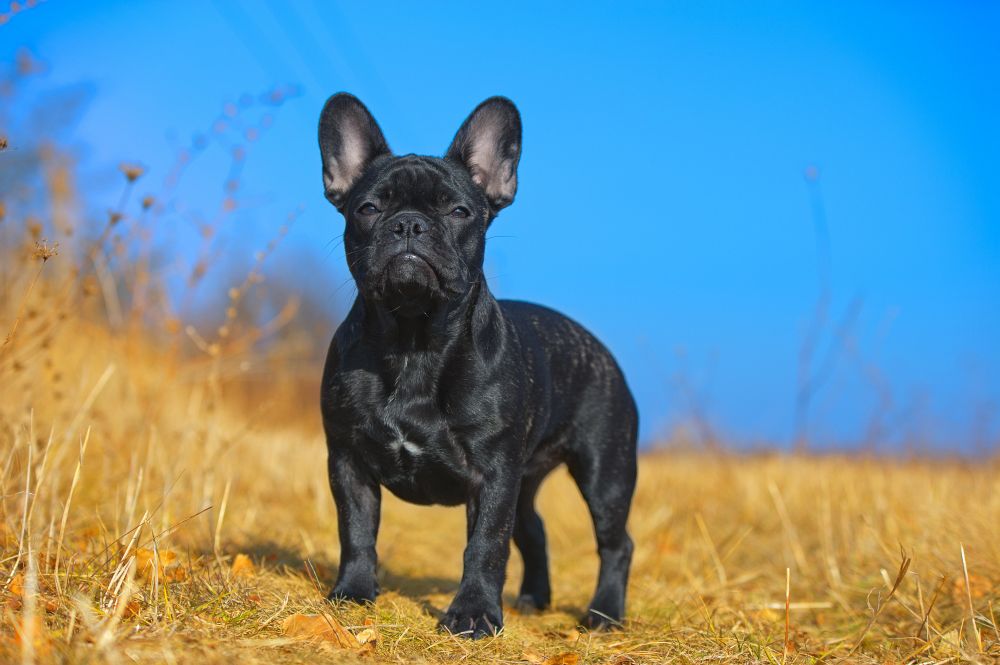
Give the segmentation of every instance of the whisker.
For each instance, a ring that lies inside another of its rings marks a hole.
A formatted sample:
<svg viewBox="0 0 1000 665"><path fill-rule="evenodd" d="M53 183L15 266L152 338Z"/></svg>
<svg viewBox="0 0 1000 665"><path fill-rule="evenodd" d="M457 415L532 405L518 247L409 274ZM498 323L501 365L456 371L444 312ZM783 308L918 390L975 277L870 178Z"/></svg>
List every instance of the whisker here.
<svg viewBox="0 0 1000 665"><path fill-rule="evenodd" d="M362 247L351 251L347 251L346 254L347 256L351 256L360 252L368 250L371 246L371 244L369 244Z"/></svg>
<svg viewBox="0 0 1000 665"><path fill-rule="evenodd" d="M339 285L329 296L332 300L347 284L353 284L354 280L353 275Z"/></svg>

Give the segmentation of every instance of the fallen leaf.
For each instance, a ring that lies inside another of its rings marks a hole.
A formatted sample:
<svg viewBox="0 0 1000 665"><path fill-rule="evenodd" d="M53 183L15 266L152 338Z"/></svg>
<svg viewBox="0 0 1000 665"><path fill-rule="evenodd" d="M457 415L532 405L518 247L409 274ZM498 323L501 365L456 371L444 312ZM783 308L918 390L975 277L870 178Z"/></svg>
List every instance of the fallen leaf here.
<svg viewBox="0 0 1000 665"><path fill-rule="evenodd" d="M164 579L168 582L178 582L185 581L188 577L188 570L184 567L180 565L177 565L166 568L164 575Z"/></svg>
<svg viewBox="0 0 1000 665"><path fill-rule="evenodd" d="M13 595L19 597L23 597L24 589L23 590L24 580L23 573L17 573L11 580L7 590Z"/></svg>
<svg viewBox="0 0 1000 665"><path fill-rule="evenodd" d="M256 573L255 567L250 557L242 553L236 555L231 566L231 574L235 577L253 577Z"/></svg>
<svg viewBox="0 0 1000 665"><path fill-rule="evenodd" d="M24 578L23 573L17 573L11 580L7 588L9 595L4 605L6 609L12 612L19 612L23 606L24 582Z"/></svg>
<svg viewBox="0 0 1000 665"><path fill-rule="evenodd" d="M615 656L612 660L608 662L608 665L636 665L638 662L632 656L625 654L620 654Z"/></svg>
<svg viewBox="0 0 1000 665"><path fill-rule="evenodd" d="M381 637L375 621L372 617L366 617L363 621L365 628L356 634L356 638L361 646L361 651L362 655L373 655L378 641Z"/></svg>
<svg viewBox="0 0 1000 665"><path fill-rule="evenodd" d="M151 581L156 576L162 581L173 581L174 575L168 574L168 566L175 570L180 567L176 565L177 553L167 550L160 550L156 551L144 548L140 548L135 551L136 573L142 580Z"/></svg>
<svg viewBox="0 0 1000 665"><path fill-rule="evenodd" d="M74 533L69 539L70 548L82 552L90 550L93 545L102 541L102 533L99 527L95 526L91 526ZM89 291L91 284L85 281L83 285L83 289L85 294ZM98 289L97 285L93 284L93 292L96 293Z"/></svg>
<svg viewBox="0 0 1000 665"><path fill-rule="evenodd" d="M962 648L960 633L958 629L954 629L941 635L941 647L950 651L959 652Z"/></svg>
<svg viewBox="0 0 1000 665"><path fill-rule="evenodd" d="M122 615L125 618L132 618L138 615L141 611L141 605L139 601L135 599L131 599L126 605L123 610Z"/></svg>
<svg viewBox="0 0 1000 665"><path fill-rule="evenodd" d="M543 661L542 665L578 665L580 658L579 654L571 652L561 653L547 658Z"/></svg>
<svg viewBox="0 0 1000 665"><path fill-rule="evenodd" d="M568 652L547 657L532 650L527 650L522 654L522 658L533 665L577 665L579 662L579 653Z"/></svg>
<svg viewBox="0 0 1000 665"><path fill-rule="evenodd" d="M295 614L286 618L282 623L282 631L286 636L328 642L339 648L356 650L362 648L359 640L331 616L315 614Z"/></svg>

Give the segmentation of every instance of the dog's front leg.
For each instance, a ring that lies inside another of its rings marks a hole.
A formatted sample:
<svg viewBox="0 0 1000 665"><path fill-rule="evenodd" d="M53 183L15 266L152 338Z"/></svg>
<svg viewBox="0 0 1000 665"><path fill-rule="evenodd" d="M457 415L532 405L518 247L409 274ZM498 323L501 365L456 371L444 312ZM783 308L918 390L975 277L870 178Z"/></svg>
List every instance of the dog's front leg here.
<svg viewBox="0 0 1000 665"><path fill-rule="evenodd" d="M497 634L503 625L501 600L515 512L519 478L502 473L496 477L485 479L467 505L468 540L464 555L463 574L458 591L440 624L451 633L476 638Z"/></svg>
<svg viewBox="0 0 1000 665"><path fill-rule="evenodd" d="M335 586L329 595L330 600L348 600L356 602L373 602L378 592L376 573L377 560L376 543L380 515L381 487L350 453L336 454L331 450L328 460L329 478L336 505L341 552L338 578Z"/></svg>

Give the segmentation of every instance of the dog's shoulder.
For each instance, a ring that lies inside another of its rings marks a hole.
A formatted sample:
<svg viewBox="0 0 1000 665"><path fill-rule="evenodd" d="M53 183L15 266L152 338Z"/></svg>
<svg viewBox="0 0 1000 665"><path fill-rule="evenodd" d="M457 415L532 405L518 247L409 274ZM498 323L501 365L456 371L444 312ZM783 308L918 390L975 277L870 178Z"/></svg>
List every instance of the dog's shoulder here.
<svg viewBox="0 0 1000 665"><path fill-rule="evenodd" d="M543 361L551 373L579 367L587 367L589 377L614 377L615 382L624 382L621 370L609 349L592 333L584 326L568 316L553 309L533 303L513 300L498 300L504 315L515 331L524 354Z"/></svg>
<svg viewBox="0 0 1000 665"><path fill-rule="evenodd" d="M601 346L599 341L582 325L568 316L551 308L534 303L516 300L497 300L505 318L512 324L522 338L532 339L537 338L546 343L561 342L589 345L594 344Z"/></svg>

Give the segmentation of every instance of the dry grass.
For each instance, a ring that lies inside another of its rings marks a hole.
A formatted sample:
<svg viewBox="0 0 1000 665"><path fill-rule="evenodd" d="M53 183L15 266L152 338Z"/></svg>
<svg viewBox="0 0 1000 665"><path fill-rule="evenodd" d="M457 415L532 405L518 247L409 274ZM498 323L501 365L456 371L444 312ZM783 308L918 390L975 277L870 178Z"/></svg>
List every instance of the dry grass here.
<svg viewBox="0 0 1000 665"><path fill-rule="evenodd" d="M0 570L6 583L2 646L11 659L33 644L36 656L70 661L285 662L354 657L351 651L284 636L281 623L294 613L325 613L356 633L374 627L376 659L434 662L528 661L565 652L579 653L581 662L809 662L816 659L876 662L955 660L985 661L1000 654L993 614L1000 603L1000 554L995 529L1000 522L1000 477L996 463L969 465L948 462L651 454L644 457L631 526L637 545L626 630L609 634L577 633L573 619L585 607L597 567L584 506L565 473L557 471L539 496L551 543L555 609L538 616L517 616L510 611L503 636L475 644L437 634L434 622L455 589L460 571L464 532L462 510L418 507L387 499L380 539L382 595L374 607L330 606L321 599L337 568L336 522L323 471L324 449L313 404L304 404L300 419L271 422L263 395L260 409L214 402L198 370L179 360L170 366L150 347L109 336L98 327L67 318L47 349L53 366L65 376L58 400L44 361L19 371L30 379L14 379L5 365L2 395L3 549ZM888 595L902 562L901 546L912 560L891 600ZM520 565L514 555L507 597L515 593ZM16 626L35 626L35 640L16 639ZM786 650L786 569L791 572ZM148 561L156 550L162 567Z"/></svg>
<svg viewBox="0 0 1000 665"><path fill-rule="evenodd" d="M519 616L509 609L503 635L474 643L437 633L434 624L458 585L464 541L463 510L410 506L387 496L379 545L383 594L373 607L333 606L322 599L335 574L339 550L315 395L319 367L311 364L305 381L292 361L310 357L287 331L303 328L291 303L266 322L251 316L271 243L246 277L233 280L215 323L181 320L161 287L146 237L154 226L162 192L128 203L141 169L123 167L125 195L89 240L69 213L67 177L57 166L45 170L51 219L34 221L17 201L0 201L0 604L0 662L298 662L367 659L409 662L613 663L668 662L988 662L1000 658L1000 540L1000 465L997 460L959 461L717 455L663 451L644 455L630 528L637 545L624 630L606 634L580 633L573 622L588 602L598 564L584 504L562 470L544 485L538 502L549 532L555 608L537 616ZM512 555L506 600L515 594L521 562ZM190 282L195 285L211 267L198 259Z"/></svg>

